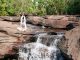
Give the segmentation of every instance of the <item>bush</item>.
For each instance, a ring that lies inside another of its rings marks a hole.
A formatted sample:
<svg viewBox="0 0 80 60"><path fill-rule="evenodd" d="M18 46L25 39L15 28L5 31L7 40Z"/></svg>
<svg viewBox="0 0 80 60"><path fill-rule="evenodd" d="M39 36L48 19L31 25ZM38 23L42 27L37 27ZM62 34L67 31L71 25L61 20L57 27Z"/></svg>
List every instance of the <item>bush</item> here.
<svg viewBox="0 0 80 60"><path fill-rule="evenodd" d="M49 15L58 14L56 15L69 14L80 14L80 1L78 0L0 0L0 15L18 15L23 12L27 13L28 14L44 15L48 14Z"/></svg>
<svg viewBox="0 0 80 60"><path fill-rule="evenodd" d="M80 0L69 0L71 1L67 4L69 5L67 12L69 14L80 14Z"/></svg>

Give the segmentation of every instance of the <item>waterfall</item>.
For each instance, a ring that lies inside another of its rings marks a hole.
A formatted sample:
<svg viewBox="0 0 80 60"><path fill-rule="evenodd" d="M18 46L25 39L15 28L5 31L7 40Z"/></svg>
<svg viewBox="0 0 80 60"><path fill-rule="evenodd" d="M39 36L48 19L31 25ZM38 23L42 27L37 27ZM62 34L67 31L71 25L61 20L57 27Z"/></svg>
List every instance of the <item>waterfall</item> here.
<svg viewBox="0 0 80 60"><path fill-rule="evenodd" d="M22 14L20 21L20 27L16 28L20 31L26 31L27 28L26 23L26 17L23 15Z"/></svg>
<svg viewBox="0 0 80 60"><path fill-rule="evenodd" d="M38 37L36 42L39 43L43 40L40 38L47 35L47 33L40 33L42 34L38 34Z"/></svg>
<svg viewBox="0 0 80 60"><path fill-rule="evenodd" d="M57 46L58 43L62 37L62 35L58 35L54 36L53 34L53 42L51 39L50 46L48 46L44 44L42 44L42 40L44 40L40 37L44 37L47 38L44 36L48 36L47 33L42 33L40 34L39 34L36 42L35 42L24 44L20 47L19 52L19 60L63 60L62 55L61 57L61 53ZM49 39L48 43L50 41Z"/></svg>

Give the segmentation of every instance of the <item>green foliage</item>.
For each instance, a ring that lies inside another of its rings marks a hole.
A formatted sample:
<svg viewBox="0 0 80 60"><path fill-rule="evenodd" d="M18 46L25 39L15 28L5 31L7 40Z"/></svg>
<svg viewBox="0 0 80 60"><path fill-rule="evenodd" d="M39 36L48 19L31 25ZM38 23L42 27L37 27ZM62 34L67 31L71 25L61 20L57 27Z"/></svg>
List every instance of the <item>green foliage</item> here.
<svg viewBox="0 0 80 60"><path fill-rule="evenodd" d="M58 14L56 15L69 14L80 14L80 1L78 0L0 0L0 15L18 15L23 12L28 13L26 14L31 14L44 15L48 14L49 15Z"/></svg>
<svg viewBox="0 0 80 60"><path fill-rule="evenodd" d="M0 15L7 15L6 7L7 8L6 0L0 0Z"/></svg>
<svg viewBox="0 0 80 60"><path fill-rule="evenodd" d="M70 0L68 4L69 6L68 5L68 9L67 13L70 14L80 14L80 0Z"/></svg>

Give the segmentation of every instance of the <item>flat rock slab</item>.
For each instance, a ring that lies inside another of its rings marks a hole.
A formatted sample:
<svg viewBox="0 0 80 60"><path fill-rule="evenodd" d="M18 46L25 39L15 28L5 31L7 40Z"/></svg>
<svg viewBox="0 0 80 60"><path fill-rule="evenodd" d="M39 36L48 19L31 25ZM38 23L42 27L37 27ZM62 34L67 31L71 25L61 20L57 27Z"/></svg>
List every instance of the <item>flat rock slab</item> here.
<svg viewBox="0 0 80 60"><path fill-rule="evenodd" d="M42 16L43 17L37 16L26 16L27 22L37 25L41 24L39 25L49 26L55 28L66 28L67 25L71 23L76 23L74 22L78 19L77 18L76 16L72 16L62 15L61 16L57 15L49 15L51 16L48 15L44 17ZM0 16L0 20L3 21L17 22L21 21L20 20L20 16ZM77 25L78 25L78 24L77 23Z"/></svg>
<svg viewBox="0 0 80 60"><path fill-rule="evenodd" d="M1 32L5 32L7 34L14 36L18 36L22 34L27 34L25 35L35 33L37 31L42 31L40 30L44 31L43 30L36 26L31 25L27 24L27 28L28 28L26 31L22 32L17 29L19 26L19 22L18 24L14 24L11 22L4 21L0 21L0 30Z"/></svg>
<svg viewBox="0 0 80 60"><path fill-rule="evenodd" d="M14 42L18 42L17 38L15 37L10 36L4 33L0 33L0 55L3 55L9 53L9 52L15 44Z"/></svg>

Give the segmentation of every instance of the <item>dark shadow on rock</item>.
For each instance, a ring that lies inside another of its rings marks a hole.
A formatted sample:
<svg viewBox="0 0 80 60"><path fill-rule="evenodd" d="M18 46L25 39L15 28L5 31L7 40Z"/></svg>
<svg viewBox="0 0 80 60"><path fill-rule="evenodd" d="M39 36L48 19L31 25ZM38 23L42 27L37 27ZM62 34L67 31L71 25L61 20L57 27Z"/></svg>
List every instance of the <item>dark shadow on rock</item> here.
<svg viewBox="0 0 80 60"><path fill-rule="evenodd" d="M36 42L37 38L34 36L30 38L30 42Z"/></svg>
<svg viewBox="0 0 80 60"><path fill-rule="evenodd" d="M67 54L61 51L61 54L63 58L63 60L73 60L71 55L67 55Z"/></svg>
<svg viewBox="0 0 80 60"><path fill-rule="evenodd" d="M55 32L49 32L48 35L57 35L57 33Z"/></svg>
<svg viewBox="0 0 80 60"><path fill-rule="evenodd" d="M12 59L18 60L18 56L20 55L17 54L7 54L3 57L5 58L2 58L2 60L14 60ZM1 60L1 59L0 59L0 60Z"/></svg>
<svg viewBox="0 0 80 60"><path fill-rule="evenodd" d="M74 23L71 23L66 26L66 30L70 30L74 28L75 28L73 24Z"/></svg>
<svg viewBox="0 0 80 60"><path fill-rule="evenodd" d="M14 52L7 54L5 54L4 57L0 59L1 60L18 60L19 55L18 52L19 51L18 47L13 47L12 50Z"/></svg>

